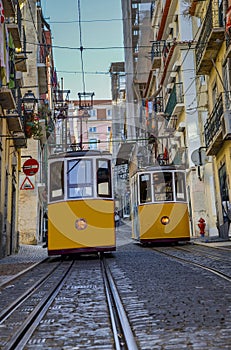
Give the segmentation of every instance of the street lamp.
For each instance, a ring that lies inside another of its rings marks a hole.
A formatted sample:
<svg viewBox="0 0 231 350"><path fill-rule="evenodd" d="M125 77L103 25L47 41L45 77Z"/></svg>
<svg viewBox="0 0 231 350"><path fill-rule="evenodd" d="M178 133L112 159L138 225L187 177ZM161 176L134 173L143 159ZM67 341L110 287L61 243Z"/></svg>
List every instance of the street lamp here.
<svg viewBox="0 0 231 350"><path fill-rule="evenodd" d="M35 107L38 102L38 100L35 96L33 92L30 90L27 91L21 100L23 108L23 111L25 115L32 115L34 113Z"/></svg>

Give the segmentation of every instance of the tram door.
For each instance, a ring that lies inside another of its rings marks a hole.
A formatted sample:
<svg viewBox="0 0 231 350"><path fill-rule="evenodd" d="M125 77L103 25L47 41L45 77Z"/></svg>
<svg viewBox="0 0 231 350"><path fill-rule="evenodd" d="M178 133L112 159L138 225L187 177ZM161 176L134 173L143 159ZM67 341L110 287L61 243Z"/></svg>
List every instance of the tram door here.
<svg viewBox="0 0 231 350"><path fill-rule="evenodd" d="M139 238L139 226L138 207L138 199L137 176L134 176L132 180L131 197L131 208L132 214L132 232L134 240Z"/></svg>

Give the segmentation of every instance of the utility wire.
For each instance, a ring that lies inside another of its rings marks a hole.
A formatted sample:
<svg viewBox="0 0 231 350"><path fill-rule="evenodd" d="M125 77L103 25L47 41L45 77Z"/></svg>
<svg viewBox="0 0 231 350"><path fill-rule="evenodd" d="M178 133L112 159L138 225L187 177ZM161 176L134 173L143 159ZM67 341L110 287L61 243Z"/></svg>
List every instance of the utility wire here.
<svg viewBox="0 0 231 350"><path fill-rule="evenodd" d="M85 94L85 83L84 70L83 53L83 49L82 36L81 19L81 11L80 0L78 0L78 21L79 27L80 43L80 49L81 61L82 73L82 77L83 91Z"/></svg>

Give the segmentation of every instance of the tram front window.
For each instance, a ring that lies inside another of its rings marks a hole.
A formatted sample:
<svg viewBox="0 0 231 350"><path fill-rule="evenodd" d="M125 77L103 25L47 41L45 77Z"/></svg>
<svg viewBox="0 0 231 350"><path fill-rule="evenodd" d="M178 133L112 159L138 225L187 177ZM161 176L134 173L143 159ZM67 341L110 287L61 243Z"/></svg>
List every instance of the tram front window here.
<svg viewBox="0 0 231 350"><path fill-rule="evenodd" d="M152 198L151 197L151 179L150 174L143 174L141 175L140 176L140 203L144 203L151 202Z"/></svg>
<svg viewBox="0 0 231 350"><path fill-rule="evenodd" d="M92 197L93 195L93 179L92 162L91 160L81 159L76 159L78 160L74 160L68 161L67 170L68 192L68 196L69 198L73 198Z"/></svg>
<svg viewBox="0 0 231 350"><path fill-rule="evenodd" d="M175 175L175 181L176 199L178 201L186 201L186 190L185 177L184 173L180 172L176 172Z"/></svg>
<svg viewBox="0 0 231 350"><path fill-rule="evenodd" d="M111 184L111 180L110 161L108 160L98 160L97 163L97 195L100 197L112 197Z"/></svg>
<svg viewBox="0 0 231 350"><path fill-rule="evenodd" d="M173 188L172 173L170 172L159 172L153 174L154 191L155 201L173 201Z"/></svg>
<svg viewBox="0 0 231 350"><path fill-rule="evenodd" d="M55 161L50 164L50 172L49 179L50 187L49 185L50 191L49 196L49 200L52 201L62 200L64 197L64 169L63 165L64 165L63 161Z"/></svg>

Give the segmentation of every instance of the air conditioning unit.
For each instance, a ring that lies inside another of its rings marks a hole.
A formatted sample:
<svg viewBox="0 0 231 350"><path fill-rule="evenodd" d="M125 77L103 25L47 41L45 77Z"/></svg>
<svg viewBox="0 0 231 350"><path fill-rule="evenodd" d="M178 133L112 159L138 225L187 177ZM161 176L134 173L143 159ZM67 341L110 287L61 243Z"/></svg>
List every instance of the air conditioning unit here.
<svg viewBox="0 0 231 350"><path fill-rule="evenodd" d="M223 115L221 120L222 132L223 138L224 140L231 139L231 110L226 110Z"/></svg>
<svg viewBox="0 0 231 350"><path fill-rule="evenodd" d="M186 124L185 122L181 122L181 124L180 122L177 128L178 133L179 132L183 132L185 130Z"/></svg>

